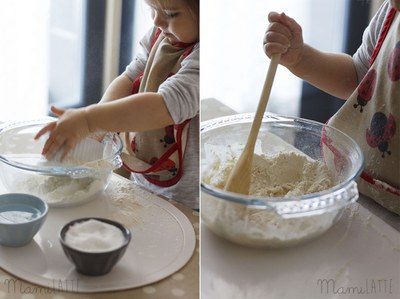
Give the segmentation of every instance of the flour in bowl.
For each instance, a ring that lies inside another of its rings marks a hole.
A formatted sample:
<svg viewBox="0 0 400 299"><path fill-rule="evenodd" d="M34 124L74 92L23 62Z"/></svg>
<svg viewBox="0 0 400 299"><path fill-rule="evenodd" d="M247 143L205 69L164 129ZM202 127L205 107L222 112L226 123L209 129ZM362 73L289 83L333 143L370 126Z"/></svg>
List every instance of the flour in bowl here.
<svg viewBox="0 0 400 299"><path fill-rule="evenodd" d="M284 219L272 210L258 209L217 198L203 192L202 197L202 218L207 226L220 235L237 243L257 247L279 247L297 244L321 234L331 227L338 213L337 211L329 212L322 215L315 215ZM334 179L330 176L329 169L322 162L314 160L303 154L290 151L285 151L272 155L254 155L251 177L250 195L266 197L296 197L328 189L334 185ZM203 172L202 179L203 183L222 189L240 153L231 152L226 155L216 155L214 162Z"/></svg>
<svg viewBox="0 0 400 299"><path fill-rule="evenodd" d="M251 176L251 182L249 194L257 196L280 197L300 196L321 191L329 188L333 186L333 181L325 164L319 161L313 160L303 155L293 152L281 152L275 155L254 155ZM226 161L216 160L206 175L203 175L203 182L216 187L223 189L236 160L234 156Z"/></svg>
<svg viewBox="0 0 400 299"><path fill-rule="evenodd" d="M15 183L19 191L33 194L42 198L50 205L57 206L65 206L77 204L90 199L94 195L105 188L107 186L109 174L103 174L105 175L80 178L73 178L65 176L28 175L25 177L20 178L20 181Z"/></svg>

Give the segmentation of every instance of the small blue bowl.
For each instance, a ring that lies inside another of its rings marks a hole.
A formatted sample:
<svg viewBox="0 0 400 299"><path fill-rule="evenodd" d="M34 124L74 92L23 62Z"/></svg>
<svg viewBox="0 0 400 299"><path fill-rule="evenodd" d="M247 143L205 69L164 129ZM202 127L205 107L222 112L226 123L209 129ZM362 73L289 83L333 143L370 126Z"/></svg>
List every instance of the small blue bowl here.
<svg viewBox="0 0 400 299"><path fill-rule="evenodd" d="M28 244L33 238L35 234L39 231L45 220L48 212L48 204L41 199L32 195L21 193L9 193L0 195L0 245L12 247L19 247Z"/></svg>

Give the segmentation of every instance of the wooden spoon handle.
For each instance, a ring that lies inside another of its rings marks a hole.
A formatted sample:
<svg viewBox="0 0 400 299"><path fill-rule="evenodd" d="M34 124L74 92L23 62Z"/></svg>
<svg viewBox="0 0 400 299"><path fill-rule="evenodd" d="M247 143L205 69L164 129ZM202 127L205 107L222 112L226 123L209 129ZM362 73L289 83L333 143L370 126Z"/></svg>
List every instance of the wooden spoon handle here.
<svg viewBox="0 0 400 299"><path fill-rule="evenodd" d="M263 116L265 112L269 98L277 67L279 63L281 54L272 54L271 59L266 77L261 95L255 115L246 145L249 146L249 150L254 153L254 149L259 130L261 125Z"/></svg>
<svg viewBox="0 0 400 299"><path fill-rule="evenodd" d="M225 190L241 194L248 194L250 186L252 163L254 153L254 149L258 134L262 121L263 116L268 102L269 97L276 71L280 58L280 54L272 55L267 74L264 84L261 96L248 138L245 146L238 160L234 166L229 176L225 186Z"/></svg>

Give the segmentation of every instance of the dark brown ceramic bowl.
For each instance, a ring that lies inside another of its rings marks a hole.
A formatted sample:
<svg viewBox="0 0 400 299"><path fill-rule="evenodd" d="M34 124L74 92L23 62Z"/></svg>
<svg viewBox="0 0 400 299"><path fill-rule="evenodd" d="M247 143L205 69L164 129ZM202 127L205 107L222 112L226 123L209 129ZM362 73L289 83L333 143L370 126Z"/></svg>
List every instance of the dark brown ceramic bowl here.
<svg viewBox="0 0 400 299"><path fill-rule="evenodd" d="M123 256L131 240L131 234L128 228L117 222L109 219L88 217L90 218L82 218L71 221L62 227L59 234L59 239L66 257L75 265L77 271L82 274L92 276L97 276L109 273L112 269ZM102 252L87 252L76 249L69 246L65 242L65 236L70 226L76 223L86 221L91 219L101 221L119 228L125 237L125 242L120 247L110 251Z"/></svg>

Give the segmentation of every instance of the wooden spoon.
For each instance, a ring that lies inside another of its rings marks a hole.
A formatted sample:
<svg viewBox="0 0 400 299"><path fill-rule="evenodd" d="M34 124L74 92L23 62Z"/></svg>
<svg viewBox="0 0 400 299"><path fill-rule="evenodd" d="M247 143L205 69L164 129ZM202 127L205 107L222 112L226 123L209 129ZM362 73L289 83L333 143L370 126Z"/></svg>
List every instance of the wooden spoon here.
<svg viewBox="0 0 400 299"><path fill-rule="evenodd" d="M272 54L271 59L261 95L259 102L251 128L246 144L238 160L232 170L229 176L226 184L224 188L227 191L233 192L246 195L249 193L252 163L255 145L262 120L267 105L276 71L280 58L280 54Z"/></svg>

